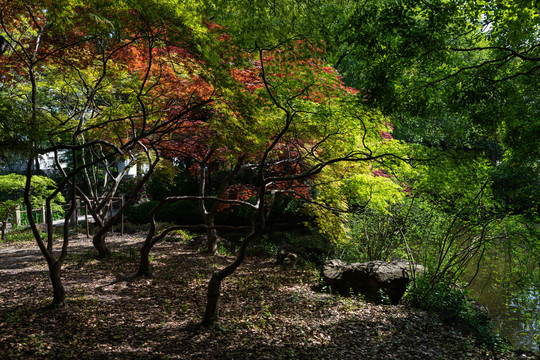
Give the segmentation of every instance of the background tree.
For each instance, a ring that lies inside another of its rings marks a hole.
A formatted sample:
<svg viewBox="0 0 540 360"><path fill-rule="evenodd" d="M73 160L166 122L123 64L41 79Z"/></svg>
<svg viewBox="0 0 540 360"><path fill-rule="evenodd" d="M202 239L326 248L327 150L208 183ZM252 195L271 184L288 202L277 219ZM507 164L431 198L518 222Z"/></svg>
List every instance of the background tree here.
<svg viewBox="0 0 540 360"><path fill-rule="evenodd" d="M350 4L349 11L340 13L334 27L328 26L333 37L328 43L331 60L343 75L347 84L368 90L372 104L392 116L392 122L395 126L394 137L413 143L419 143L445 151L452 149L462 151L455 154L468 159L464 152L475 152L492 160L494 167L507 162L526 168L539 157L537 139L533 138L539 126L534 105L537 94L536 88L531 87L537 75L538 10L530 3L520 1L480 3L456 1L415 2L411 1L385 2L370 1L359 4ZM494 172L500 174L506 166Z"/></svg>

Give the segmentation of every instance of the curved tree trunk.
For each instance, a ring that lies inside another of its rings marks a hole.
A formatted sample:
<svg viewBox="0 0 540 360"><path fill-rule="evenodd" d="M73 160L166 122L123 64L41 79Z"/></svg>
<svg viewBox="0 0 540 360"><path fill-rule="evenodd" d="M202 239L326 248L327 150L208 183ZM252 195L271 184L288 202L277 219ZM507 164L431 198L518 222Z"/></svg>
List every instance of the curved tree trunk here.
<svg viewBox="0 0 540 360"><path fill-rule="evenodd" d="M152 247L152 244L150 243L145 242L143 246L140 251L140 256L139 267L137 272L135 276L138 277L144 277L151 278L152 276L151 268L150 263L149 257L150 251Z"/></svg>
<svg viewBox="0 0 540 360"><path fill-rule="evenodd" d="M155 237L156 231L156 224L155 215L158 210L167 202L167 199L163 199L159 204L154 207L150 213L150 227L147 236L143 245L140 250L140 256L139 267L135 277L144 277L151 278L152 276L149 254L154 245L166 235L170 231L178 227L170 227L161 232L162 233Z"/></svg>
<svg viewBox="0 0 540 360"><path fill-rule="evenodd" d="M62 283L61 278L61 262L56 261L49 265L49 273L53 289L53 298L51 306L54 307L63 307L65 304L65 289Z"/></svg>
<svg viewBox="0 0 540 360"><path fill-rule="evenodd" d="M117 222L120 221L127 207L131 205L131 202L127 201L124 205L117 213L112 216L106 221L103 224L97 231L94 235L92 239L93 244L98 253L97 259L103 259L109 257L111 254L109 250L106 245L106 238L108 233Z"/></svg>
<svg viewBox="0 0 540 360"><path fill-rule="evenodd" d="M208 285L206 309L202 323L203 326L208 327L214 326L217 323L219 315L219 301L221 288L221 284L224 278L220 273L216 273L212 275Z"/></svg>
<svg viewBox="0 0 540 360"><path fill-rule="evenodd" d="M219 316L219 301L222 281L227 277L234 273L245 258L247 246L258 233L253 232L243 241L235 261L228 266L218 272L213 274L208 284L207 297L207 302L204 316L201 324L206 327L212 327L217 323Z"/></svg>
<svg viewBox="0 0 540 360"><path fill-rule="evenodd" d="M134 201L128 200L124 204L118 211L117 213L112 216L99 228L95 234L92 239L93 244L98 253L98 259L102 259L106 258L110 256L110 252L106 245L106 238L108 233L117 222L119 222L124 215L125 210L130 206L131 206Z"/></svg>
<svg viewBox="0 0 540 360"><path fill-rule="evenodd" d="M94 246L98 253L97 257L99 258L97 259L103 259L109 257L111 254L106 245L105 240L107 233L109 229L108 227L101 227L98 231L94 236L92 240Z"/></svg>
<svg viewBox="0 0 540 360"><path fill-rule="evenodd" d="M40 250L47 262L49 270L49 275L53 289L53 299L50 307L61 307L65 305L65 289L62 283L61 276L61 269L64 259L66 258L69 240L69 222L68 220L74 211L73 204L68 211L64 225L63 244L58 260L55 257L52 250L52 241L50 250L43 240L34 218L29 214L28 219L32 232ZM33 158L28 161L26 174L27 178L25 187L24 200L27 209L32 209L31 199L30 195L32 172L32 168ZM48 229L48 236L52 236L52 219L47 215ZM50 199L53 195L47 200L50 205Z"/></svg>

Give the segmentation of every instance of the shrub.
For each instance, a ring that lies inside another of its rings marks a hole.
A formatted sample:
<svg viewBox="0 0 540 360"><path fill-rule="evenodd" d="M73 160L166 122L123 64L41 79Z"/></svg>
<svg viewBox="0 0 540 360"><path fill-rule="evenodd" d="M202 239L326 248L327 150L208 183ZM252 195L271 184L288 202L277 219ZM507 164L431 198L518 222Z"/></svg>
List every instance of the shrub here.
<svg viewBox="0 0 540 360"><path fill-rule="evenodd" d="M142 225L140 224L138 225L134 223L130 222L126 222L124 225L124 233L129 234L135 234L139 232L147 232L148 230L148 226L145 226L143 223Z"/></svg>
<svg viewBox="0 0 540 360"><path fill-rule="evenodd" d="M148 201L150 202L145 202L138 205L129 207L126 211L127 220L135 224L145 224L150 222L149 215L151 211L159 202L155 201Z"/></svg>
<svg viewBox="0 0 540 360"><path fill-rule="evenodd" d="M197 203L194 201L180 201L172 203L167 203L160 208L156 214L156 221L187 225L194 225L203 223L202 215L200 213ZM159 203L159 201L150 201L131 207L125 211L129 221L138 224L145 224L150 222L149 214Z"/></svg>
<svg viewBox="0 0 540 360"><path fill-rule="evenodd" d="M170 164L158 168L151 176L146 187L146 191L149 197L153 200L161 200L167 197L188 194L198 194L198 187L197 178L190 176L187 170L182 170Z"/></svg>
<svg viewBox="0 0 540 360"><path fill-rule="evenodd" d="M391 260L399 258L406 258L407 254L404 248L404 235L414 243L422 243L423 236L415 231L424 220L417 217L422 213L416 206L413 212L409 203L399 203L385 211L370 208L366 208L350 216L348 223L349 235L334 244L334 257L351 262L360 262L376 260Z"/></svg>
<svg viewBox="0 0 540 360"><path fill-rule="evenodd" d="M191 200L187 201L180 201L172 203L165 204L156 214L156 220L161 221L178 224L189 225L195 225L199 224L204 223L203 219L196 201Z"/></svg>
<svg viewBox="0 0 540 360"><path fill-rule="evenodd" d="M438 313L441 317L451 319L450 323L461 327L471 329L477 338L490 349L497 349L502 350L506 349L510 346L500 335L496 333L491 324L491 320L487 312L473 300L469 296L466 290L460 288L450 283L440 282L435 282L431 279L429 273L416 280L415 285L410 287L405 297L405 302L412 306L422 309L432 311Z"/></svg>
<svg viewBox="0 0 540 360"><path fill-rule="evenodd" d="M4 241L8 243L11 242L35 242L35 239L31 230L29 227L17 227L10 230L6 235ZM41 232L41 236L45 237L48 234ZM55 232L54 236L55 238L59 236Z"/></svg>

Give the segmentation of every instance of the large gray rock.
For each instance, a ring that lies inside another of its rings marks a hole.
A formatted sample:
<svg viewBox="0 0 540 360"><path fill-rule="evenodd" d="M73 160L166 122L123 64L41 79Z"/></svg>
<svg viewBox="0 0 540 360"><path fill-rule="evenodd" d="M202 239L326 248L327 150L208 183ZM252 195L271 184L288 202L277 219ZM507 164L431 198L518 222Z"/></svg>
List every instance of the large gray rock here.
<svg viewBox="0 0 540 360"><path fill-rule="evenodd" d="M411 265L414 266L414 271L418 274L424 272L424 267L417 264L413 265L406 261L395 261L391 262L377 261L373 261L362 263L354 263L348 264L338 259L334 259L326 262L323 267L322 275L324 285L328 286L335 290L342 292L348 292L350 291L362 293L367 297L378 302L381 301L381 291L385 293L389 298L392 304L398 304L402 297L411 278Z"/></svg>

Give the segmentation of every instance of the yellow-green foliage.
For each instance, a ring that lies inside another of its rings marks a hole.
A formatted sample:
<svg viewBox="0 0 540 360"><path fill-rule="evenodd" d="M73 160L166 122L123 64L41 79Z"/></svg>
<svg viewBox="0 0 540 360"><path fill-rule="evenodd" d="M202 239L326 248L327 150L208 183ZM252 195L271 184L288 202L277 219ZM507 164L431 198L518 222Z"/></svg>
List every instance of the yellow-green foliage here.
<svg viewBox="0 0 540 360"><path fill-rule="evenodd" d="M375 176L372 174L361 173L359 174L355 174L345 181L343 185L344 190L350 199L360 204L365 204L369 207L385 212L389 206L402 200L406 195L402 185L401 185L396 181L386 177L380 176Z"/></svg>
<svg viewBox="0 0 540 360"><path fill-rule="evenodd" d="M343 163L327 169L316 179L322 185L317 188L317 201L340 211L335 211L312 204L307 207L308 212L315 217L315 221L321 232L329 236L335 241L345 240L349 231L345 225L349 216L346 212L358 207L366 206L384 213L391 205L401 201L407 196L403 186L397 180L387 177L374 175L372 166L368 163Z"/></svg>
<svg viewBox="0 0 540 360"><path fill-rule="evenodd" d="M0 199L5 204L11 207L22 203L26 181L26 176L15 174L9 174L7 175L0 176ZM35 206L40 206L44 203L46 198L51 195L56 187L54 180L43 176L32 176L30 193L32 205ZM61 194L57 194L53 200L53 204L60 204L66 201Z"/></svg>

